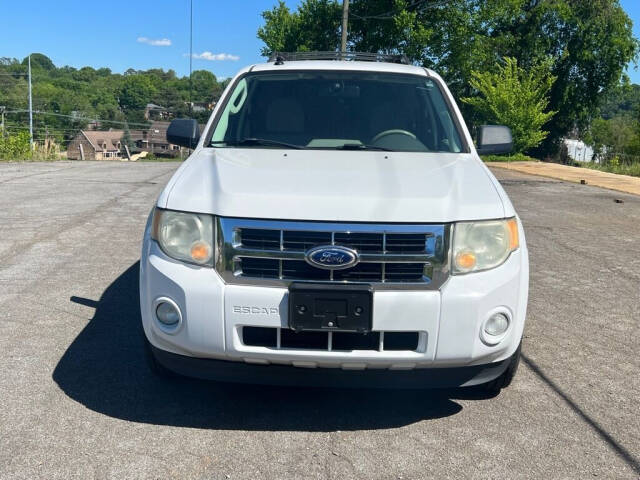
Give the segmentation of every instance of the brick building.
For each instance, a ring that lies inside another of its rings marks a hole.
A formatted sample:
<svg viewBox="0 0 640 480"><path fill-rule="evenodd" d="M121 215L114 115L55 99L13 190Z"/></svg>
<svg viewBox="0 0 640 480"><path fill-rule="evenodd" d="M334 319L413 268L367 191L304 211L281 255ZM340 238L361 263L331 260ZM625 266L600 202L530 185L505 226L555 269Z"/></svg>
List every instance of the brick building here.
<svg viewBox="0 0 640 480"><path fill-rule="evenodd" d="M81 130L69 144L67 150L67 158L74 160L116 160L121 158L123 154L123 147L121 141L124 132L120 130L96 131L98 130Z"/></svg>

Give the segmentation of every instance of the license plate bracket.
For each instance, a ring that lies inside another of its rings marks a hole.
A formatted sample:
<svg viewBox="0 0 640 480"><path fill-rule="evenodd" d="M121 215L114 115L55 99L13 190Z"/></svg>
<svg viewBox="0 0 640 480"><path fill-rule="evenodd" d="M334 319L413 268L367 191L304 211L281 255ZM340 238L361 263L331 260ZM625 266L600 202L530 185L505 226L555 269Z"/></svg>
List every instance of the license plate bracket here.
<svg viewBox="0 0 640 480"><path fill-rule="evenodd" d="M338 331L366 333L371 331L372 321L373 289L368 285L343 285L339 286L319 284L292 283L289 288L289 327L296 331Z"/></svg>

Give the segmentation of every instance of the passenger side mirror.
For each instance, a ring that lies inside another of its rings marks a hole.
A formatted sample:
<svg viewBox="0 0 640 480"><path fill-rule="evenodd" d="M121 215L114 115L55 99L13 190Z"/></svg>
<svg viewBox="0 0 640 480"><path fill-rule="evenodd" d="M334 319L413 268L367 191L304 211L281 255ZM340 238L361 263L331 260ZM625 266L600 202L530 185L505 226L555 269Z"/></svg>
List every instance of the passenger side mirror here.
<svg viewBox="0 0 640 480"><path fill-rule="evenodd" d="M199 141L200 135L199 125L195 119L174 119L168 127L166 134L166 138L168 143L194 149Z"/></svg>
<svg viewBox="0 0 640 480"><path fill-rule="evenodd" d="M477 143L477 152L482 155L503 154L510 153L513 148L513 141L511 129L505 126L485 125L479 127Z"/></svg>

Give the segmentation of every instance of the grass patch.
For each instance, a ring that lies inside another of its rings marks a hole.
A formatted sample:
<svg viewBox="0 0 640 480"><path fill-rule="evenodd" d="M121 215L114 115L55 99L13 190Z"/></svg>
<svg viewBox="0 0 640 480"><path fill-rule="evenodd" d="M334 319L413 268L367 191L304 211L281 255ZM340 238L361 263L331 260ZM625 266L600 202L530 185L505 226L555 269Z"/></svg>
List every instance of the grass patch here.
<svg viewBox="0 0 640 480"><path fill-rule="evenodd" d="M481 155L481 159L485 162L505 162L528 161L539 161L522 153L518 153L511 155Z"/></svg>
<svg viewBox="0 0 640 480"><path fill-rule="evenodd" d="M65 157L62 157L58 155L54 156L44 156L34 155L28 158L19 157L17 158L0 158L0 163L27 163L48 162L65 161L69 160Z"/></svg>
<svg viewBox="0 0 640 480"><path fill-rule="evenodd" d="M603 165L596 163L586 162L584 163L574 163L574 166L586 168L610 173L640 177L640 162L637 162L629 164L609 165L610 164Z"/></svg>

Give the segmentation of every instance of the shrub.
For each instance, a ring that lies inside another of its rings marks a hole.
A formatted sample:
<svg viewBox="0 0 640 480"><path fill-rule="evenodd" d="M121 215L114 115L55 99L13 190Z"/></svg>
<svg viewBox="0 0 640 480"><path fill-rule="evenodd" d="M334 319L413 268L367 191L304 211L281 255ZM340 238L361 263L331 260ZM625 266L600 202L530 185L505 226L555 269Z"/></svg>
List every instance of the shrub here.
<svg viewBox="0 0 640 480"><path fill-rule="evenodd" d="M30 147L30 136L28 132L24 131L11 135L3 138L0 134L0 159L9 160L26 160L32 158L32 151Z"/></svg>
<svg viewBox="0 0 640 480"><path fill-rule="evenodd" d="M547 136L549 132L542 130L543 126L554 116L556 112L545 112L549 104L548 95L556 79L550 72L550 67L548 63L541 63L527 70L518 66L516 59L505 57L503 65L498 65L497 73L487 72L472 72L471 86L479 92L480 96L469 98L463 98L462 101L474 107L484 120L496 124L509 126L513 132L514 142L514 149L517 153L521 153L539 145Z"/></svg>

